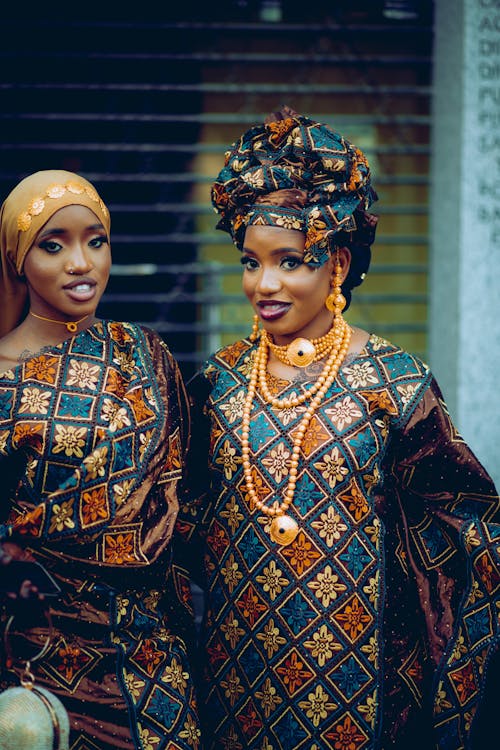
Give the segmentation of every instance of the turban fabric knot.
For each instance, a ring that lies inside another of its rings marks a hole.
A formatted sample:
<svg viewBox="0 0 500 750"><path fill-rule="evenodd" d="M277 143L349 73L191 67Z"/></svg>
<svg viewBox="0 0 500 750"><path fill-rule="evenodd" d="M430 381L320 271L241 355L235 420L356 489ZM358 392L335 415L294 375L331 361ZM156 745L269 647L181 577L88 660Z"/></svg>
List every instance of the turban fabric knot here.
<svg viewBox="0 0 500 750"><path fill-rule="evenodd" d="M241 136L225 154L225 164L212 187L212 203L220 218L217 228L230 233L234 244L241 250L246 226L259 224L301 230L305 235L305 261L313 265L322 265L335 243L333 236L340 232L351 233L354 243L371 245L374 239L377 217L367 213L367 209L378 198L370 183L370 168L363 152L329 127L296 113L278 120L252 127ZM276 191L294 189L307 192L307 204L302 208L287 208L265 203L265 196Z"/></svg>

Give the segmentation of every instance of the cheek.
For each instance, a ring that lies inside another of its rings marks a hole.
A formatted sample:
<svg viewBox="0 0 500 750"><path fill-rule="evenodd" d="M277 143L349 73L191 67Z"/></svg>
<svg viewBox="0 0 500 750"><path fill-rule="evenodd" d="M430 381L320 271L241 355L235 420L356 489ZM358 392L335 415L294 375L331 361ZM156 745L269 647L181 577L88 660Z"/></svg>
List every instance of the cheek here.
<svg viewBox="0 0 500 750"><path fill-rule="evenodd" d="M313 283L316 298L322 303L330 293L332 289L333 277L331 273L325 268L321 268L316 271L316 276Z"/></svg>
<svg viewBox="0 0 500 750"><path fill-rule="evenodd" d="M253 295L255 285L252 278L248 273L244 273L242 279L242 289L244 293L250 300Z"/></svg>
<svg viewBox="0 0 500 750"><path fill-rule="evenodd" d="M95 261L95 265L101 274L107 278L110 274L112 262L111 254L108 250L105 254L99 255Z"/></svg>
<svg viewBox="0 0 500 750"><path fill-rule="evenodd" d="M27 257L24 263L22 271L28 284L38 286L43 285L46 281L50 281L53 274L51 271L50 264L46 263L39 263L37 259L29 258Z"/></svg>
<svg viewBox="0 0 500 750"><path fill-rule="evenodd" d="M297 300L301 300L312 308L316 306L321 305L328 294L330 290L329 276L321 276L314 272L310 275L308 275L300 282L294 283L292 291Z"/></svg>

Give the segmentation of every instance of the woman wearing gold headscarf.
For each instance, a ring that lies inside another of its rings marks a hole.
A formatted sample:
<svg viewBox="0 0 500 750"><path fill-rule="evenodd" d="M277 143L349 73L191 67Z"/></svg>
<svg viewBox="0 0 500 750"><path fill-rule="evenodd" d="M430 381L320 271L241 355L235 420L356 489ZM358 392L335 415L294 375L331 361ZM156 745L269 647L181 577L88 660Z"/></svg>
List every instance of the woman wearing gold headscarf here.
<svg viewBox="0 0 500 750"><path fill-rule="evenodd" d="M243 287L262 330L215 353L188 387L194 401L193 441L206 435L205 445L193 448L194 479L199 478L201 492L182 510L178 529L202 551L206 603L201 652L205 673L201 703L208 750L411 750L458 750L467 748L491 653L498 641L500 500L489 476L454 428L435 380L424 362L385 340L349 325L342 313L368 269L377 220L368 210L374 198L367 160L358 148L324 125L286 109L244 133L230 149L212 190L213 203L221 218L218 227L229 232L242 255ZM208 452L207 477L200 471Z"/></svg>
<svg viewBox="0 0 500 750"><path fill-rule="evenodd" d="M97 319L95 311L107 284L111 264L109 211L92 185L81 176L64 171L40 171L21 181L3 203L0 220L1 263L0 290L0 455L1 476L0 531L3 588L22 596L4 599L8 631L1 675L3 687L19 683L20 664L30 660L36 683L59 697L70 715L70 747L75 750L104 750L114 748L195 749L199 747L197 715L185 640L190 634L189 588L171 572L169 544L178 508L176 488L182 472L188 425L183 385L176 363L158 334L141 326ZM20 558L41 563L54 579L53 590L48 591L32 566L14 586L13 573Z"/></svg>

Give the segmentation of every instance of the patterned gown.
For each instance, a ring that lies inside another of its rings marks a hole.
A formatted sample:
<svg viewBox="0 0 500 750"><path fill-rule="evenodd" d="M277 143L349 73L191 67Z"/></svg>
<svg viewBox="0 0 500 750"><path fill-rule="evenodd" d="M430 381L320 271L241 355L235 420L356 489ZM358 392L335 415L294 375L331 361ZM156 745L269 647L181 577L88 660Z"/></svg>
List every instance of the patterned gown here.
<svg viewBox="0 0 500 750"><path fill-rule="evenodd" d="M189 541L200 553L198 576L207 597L201 636L201 655L204 670L202 708L207 750L383 750L410 748L452 750L468 747L471 725L484 684L487 662L498 640L499 548L499 498L491 479L454 428L436 382L424 362L373 335L359 355L345 363L309 425L302 444L297 484L291 513L301 528L294 542L285 547L270 541L267 518L249 503L241 465L241 418L256 346L245 340L217 352L189 385L194 412L193 437L209 434L210 446L193 443L193 483L199 479L198 497L187 497L178 519L180 557ZM259 498L269 505L284 498L294 434L306 406L281 410L265 405L258 391L251 413L250 445L253 480ZM273 379L273 391L281 397L311 386ZM204 455L211 455L207 477L203 473ZM195 569L195 556L191 550L189 564Z"/></svg>
<svg viewBox="0 0 500 750"><path fill-rule="evenodd" d="M124 323L100 322L57 346L51 347L0 376L0 464L2 472L1 539L9 538L28 548L52 573L63 592L50 606L53 630L48 653L32 664L36 682L57 694L69 712L71 725L70 750L109 750L119 748L149 750L198 750L200 733L186 642L191 622L189 587L172 569L170 543L178 507L176 487L182 471L187 435L185 394L177 366L160 337L151 330ZM9 640L15 664L3 659L2 686L18 685L21 661L39 652L49 633L45 612L30 603L16 612ZM5 617L13 612L7 602Z"/></svg>

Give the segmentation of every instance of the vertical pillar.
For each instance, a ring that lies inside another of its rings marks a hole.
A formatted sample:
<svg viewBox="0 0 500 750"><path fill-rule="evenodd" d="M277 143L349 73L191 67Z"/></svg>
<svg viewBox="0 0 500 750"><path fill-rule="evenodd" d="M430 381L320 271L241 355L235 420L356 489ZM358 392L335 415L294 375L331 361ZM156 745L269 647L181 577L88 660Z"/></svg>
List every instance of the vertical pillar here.
<svg viewBox="0 0 500 750"><path fill-rule="evenodd" d="M455 423L472 449L492 476L500 490L500 0L435 0L435 21L432 162L430 213L430 365L441 386Z"/></svg>

